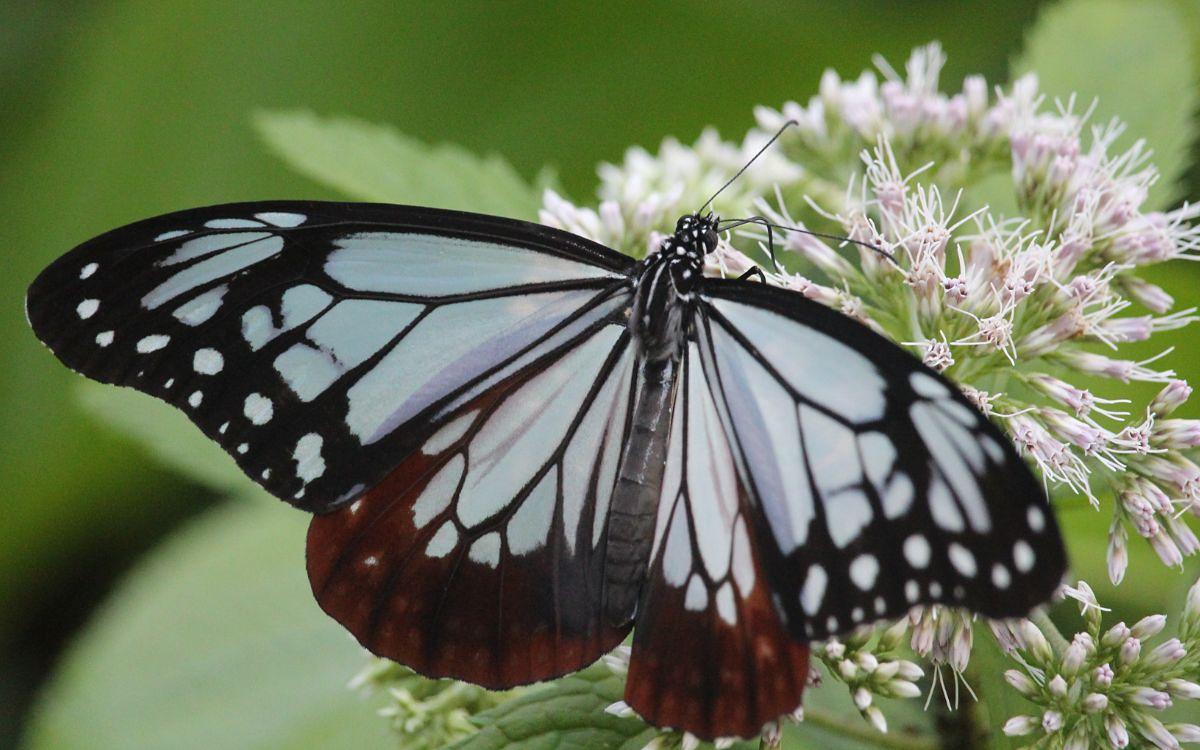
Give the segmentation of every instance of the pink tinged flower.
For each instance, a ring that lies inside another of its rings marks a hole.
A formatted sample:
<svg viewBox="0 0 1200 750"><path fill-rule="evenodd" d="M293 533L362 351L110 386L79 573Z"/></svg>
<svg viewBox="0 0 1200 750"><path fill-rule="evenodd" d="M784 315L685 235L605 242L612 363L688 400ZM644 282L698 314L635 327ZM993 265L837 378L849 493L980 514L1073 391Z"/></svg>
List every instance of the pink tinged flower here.
<svg viewBox="0 0 1200 750"><path fill-rule="evenodd" d="M962 390L964 395L972 405L982 413L991 417L994 411L993 400L1001 394L992 394L986 391L979 390L969 386L962 386Z"/></svg>
<svg viewBox="0 0 1200 750"><path fill-rule="evenodd" d="M943 371L955 363L950 346L948 342L931 339L921 344L923 349L922 360L924 364L938 371Z"/></svg>
<svg viewBox="0 0 1200 750"><path fill-rule="evenodd" d="M1122 664L1128 665L1138 660L1140 656L1142 646L1139 639L1131 637L1123 643L1119 652L1118 660Z"/></svg>
<svg viewBox="0 0 1200 750"><path fill-rule="evenodd" d="M1172 380L1161 390L1151 402L1149 409L1160 417L1165 417L1187 401L1191 397L1192 390L1185 380Z"/></svg>
<svg viewBox="0 0 1200 750"><path fill-rule="evenodd" d="M961 276L947 277L942 282L944 297L947 303L953 305L960 305L969 295L970 291L966 277Z"/></svg>
<svg viewBox="0 0 1200 750"><path fill-rule="evenodd" d="M1061 675L1057 675L1047 683L1047 687L1052 696L1059 698L1066 696L1068 690L1068 686L1066 680Z"/></svg>
<svg viewBox="0 0 1200 750"><path fill-rule="evenodd" d="M1179 678L1173 678L1166 681L1167 691L1175 697L1190 700L1200 700L1200 685L1195 682Z"/></svg>
<svg viewBox="0 0 1200 750"><path fill-rule="evenodd" d="M1072 642L1066 650L1063 659L1061 669L1062 673L1068 676L1073 676L1078 673L1085 661L1088 654L1084 646L1077 642Z"/></svg>
<svg viewBox="0 0 1200 750"><path fill-rule="evenodd" d="M1130 740L1127 728L1125 722L1118 716L1114 713L1106 714L1104 721L1106 732L1110 745L1114 748L1124 748L1128 746Z"/></svg>
<svg viewBox="0 0 1200 750"><path fill-rule="evenodd" d="M1165 627L1167 620L1166 616L1161 614L1154 614L1142 618L1131 627L1131 636L1144 640L1151 638L1160 633Z"/></svg>
<svg viewBox="0 0 1200 750"><path fill-rule="evenodd" d="M1084 710L1088 713L1100 713L1107 709L1109 702L1108 698L1105 694L1099 693L1090 693L1084 698L1083 703Z"/></svg>
<svg viewBox="0 0 1200 750"><path fill-rule="evenodd" d="M1151 316L1139 316L1141 317L1110 318L1099 323L1093 327L1091 333L1094 337L1103 341L1120 343L1147 340L1155 330Z"/></svg>
<svg viewBox="0 0 1200 750"><path fill-rule="evenodd" d="M1149 666L1156 667L1165 667L1177 662L1186 656L1187 652L1179 638L1173 638L1156 647L1142 661Z"/></svg>
<svg viewBox="0 0 1200 750"><path fill-rule="evenodd" d="M1048 734L1052 734L1059 731L1063 725L1063 717L1060 712L1053 710L1048 710L1043 714L1041 723L1043 730Z"/></svg>
<svg viewBox="0 0 1200 750"><path fill-rule="evenodd" d="M1095 375L1116 379L1126 382L1133 380L1152 382L1168 382L1176 377L1173 371L1155 371L1146 366L1167 353L1165 352L1155 357L1138 362L1126 360L1117 360L1090 352L1076 350L1064 352L1058 355L1066 365L1086 374Z"/></svg>
<svg viewBox="0 0 1200 750"><path fill-rule="evenodd" d="M1110 686L1114 678L1114 672L1110 665L1106 663L1096 668L1093 672L1093 680L1096 685L1102 687L1106 687Z"/></svg>
<svg viewBox="0 0 1200 750"><path fill-rule="evenodd" d="M1159 421L1155 425L1151 439L1155 444L1169 449L1180 450L1194 448L1200 446L1200 420L1192 419L1168 419Z"/></svg>
<svg viewBox="0 0 1200 750"><path fill-rule="evenodd" d="M1005 680L1015 689L1023 695L1028 697L1035 695L1038 691L1038 687L1026 673L1015 669L1009 669L1004 674Z"/></svg>
<svg viewBox="0 0 1200 750"><path fill-rule="evenodd" d="M1126 275L1121 277L1121 284L1127 294L1145 307L1156 313L1162 314L1168 312L1174 305L1174 299L1163 289L1136 276Z"/></svg>
<svg viewBox="0 0 1200 750"><path fill-rule="evenodd" d="M1120 584L1123 579L1127 569L1129 560L1128 556L1127 535L1124 529L1120 526L1119 519L1114 519L1114 524L1109 533L1109 541L1106 558L1108 575L1114 586Z"/></svg>
<svg viewBox="0 0 1200 750"><path fill-rule="evenodd" d="M1161 722L1152 716L1141 714L1136 718L1135 725L1139 733L1157 747L1163 750L1178 750L1182 747L1179 742Z"/></svg>
<svg viewBox="0 0 1200 750"><path fill-rule="evenodd" d="M1030 733L1040 725L1038 718L1026 715L1022 715L1013 717L1007 720L1003 726L1003 731L1006 736L1023 736Z"/></svg>
<svg viewBox="0 0 1200 750"><path fill-rule="evenodd" d="M1163 564L1172 567L1181 565L1183 561L1183 556L1182 552L1173 540L1167 534L1161 532L1150 539L1151 546L1159 557Z"/></svg>
<svg viewBox="0 0 1200 750"><path fill-rule="evenodd" d="M1167 729L1174 735L1178 742L1183 743L1200 743L1200 726L1188 723L1175 723L1167 726Z"/></svg>
<svg viewBox="0 0 1200 750"><path fill-rule="evenodd" d="M1128 626L1123 622L1119 622L1111 627L1101 638L1101 645L1107 648L1111 648L1119 645L1123 643L1131 636L1131 632Z"/></svg>
<svg viewBox="0 0 1200 750"><path fill-rule="evenodd" d="M1166 531L1175 542L1184 556L1190 556L1200 551L1200 540L1187 524L1175 516L1167 516L1164 520ZM1191 504L1191 510L1196 513L1198 507L1196 504Z"/></svg>

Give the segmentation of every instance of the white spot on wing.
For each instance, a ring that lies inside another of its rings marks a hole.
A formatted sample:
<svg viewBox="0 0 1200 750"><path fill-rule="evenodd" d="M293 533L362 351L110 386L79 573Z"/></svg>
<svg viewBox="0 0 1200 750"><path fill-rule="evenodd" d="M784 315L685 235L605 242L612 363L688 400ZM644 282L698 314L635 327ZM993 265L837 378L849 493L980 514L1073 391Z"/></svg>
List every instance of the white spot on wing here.
<svg viewBox="0 0 1200 750"><path fill-rule="evenodd" d="M961 532L965 527L963 518L948 487L939 478L934 478L931 482L928 494L929 507L934 521L939 527L952 532Z"/></svg>
<svg viewBox="0 0 1200 750"><path fill-rule="evenodd" d="M161 266L175 265L231 248L241 246L270 237L269 233L259 232L238 232L234 233L205 235L183 242L171 255L159 262Z"/></svg>
<svg viewBox="0 0 1200 750"><path fill-rule="evenodd" d="M1013 553L1014 562L1017 570L1023 573L1027 573L1032 569L1036 559L1035 553L1029 544L1023 540L1019 540L1014 544Z"/></svg>
<svg viewBox="0 0 1200 750"><path fill-rule="evenodd" d="M160 350L166 346L170 340L170 336L159 334L152 334L144 337L137 342L135 350L139 353L150 353Z"/></svg>
<svg viewBox="0 0 1200 750"><path fill-rule="evenodd" d="M931 399L936 399L949 397L950 393L946 387L932 376L924 372L918 371L912 373L909 379L911 388L919 395Z"/></svg>
<svg viewBox="0 0 1200 750"><path fill-rule="evenodd" d="M870 523L873 513L867 496L861 491L856 489L840 493L826 500L826 519L831 540L839 548L843 548L859 536L864 528Z"/></svg>
<svg viewBox="0 0 1200 750"><path fill-rule="evenodd" d="M203 398L203 392L198 390L191 393L188 398L188 403L192 408L197 408L201 405Z"/></svg>
<svg viewBox="0 0 1200 750"><path fill-rule="evenodd" d="M690 536L684 503L680 501L675 505L663 552L663 576L667 583L676 587L682 586L691 571L692 561Z"/></svg>
<svg viewBox="0 0 1200 750"><path fill-rule="evenodd" d="M450 503L461 478L465 462L462 454L456 454L438 471L423 489L413 505L413 523L415 528L419 529L424 527L436 516L444 511Z"/></svg>
<svg viewBox="0 0 1200 750"><path fill-rule="evenodd" d="M808 571L800 593L800 601L805 613L811 617L819 611L824 598L828 577L824 568L817 564L813 564Z"/></svg>
<svg viewBox="0 0 1200 750"><path fill-rule="evenodd" d="M259 219L275 226L289 228L297 226L305 222L307 219L306 215L297 213L285 212L263 212L255 214L255 218Z"/></svg>
<svg viewBox="0 0 1200 750"><path fill-rule="evenodd" d="M727 580L717 591L715 597L716 608L720 618L730 625L735 625L737 622L737 614L732 585Z"/></svg>
<svg viewBox="0 0 1200 750"><path fill-rule="evenodd" d="M160 242L184 236L190 234L190 230L171 230L157 235L154 239L155 242Z"/></svg>
<svg viewBox="0 0 1200 750"><path fill-rule="evenodd" d="M996 563L993 567L992 572L992 583L998 589L1003 590L1008 588L1011 583L1011 575L1008 569L1000 563Z"/></svg>
<svg viewBox="0 0 1200 750"><path fill-rule="evenodd" d="M1034 506L1030 506L1027 512L1027 522L1030 528L1035 532L1039 533L1043 531L1045 527L1045 515L1041 508Z"/></svg>
<svg viewBox="0 0 1200 750"><path fill-rule="evenodd" d="M293 458L297 464L296 473L303 483L307 484L323 475L326 469L326 465L320 451L323 445L323 438L318 433L308 433L299 439L293 453Z"/></svg>
<svg viewBox="0 0 1200 750"><path fill-rule="evenodd" d="M732 572L734 580L743 598L749 595L755 584L756 574L750 541L744 517L739 516L734 529L734 537L732 557Z"/></svg>
<svg viewBox="0 0 1200 750"><path fill-rule="evenodd" d="M468 554L469 558L473 561L491 568L496 568L499 562L501 547L501 539L499 533L493 531L482 536L473 543Z"/></svg>
<svg viewBox="0 0 1200 750"><path fill-rule="evenodd" d="M977 564L974 555L968 550L957 542L949 544L948 554L951 564L962 576L970 578L975 576L977 572Z"/></svg>
<svg viewBox="0 0 1200 750"><path fill-rule="evenodd" d="M99 308L99 300L95 299L85 299L78 304L76 308L77 315L81 319L87 319L93 316Z"/></svg>
<svg viewBox="0 0 1200 750"><path fill-rule="evenodd" d="M275 236L268 237L213 255L175 273L141 298L141 306L146 309L154 309L186 292L220 278L228 276L274 255L283 248L283 238ZM225 237L234 235L221 235Z"/></svg>
<svg viewBox="0 0 1200 750"><path fill-rule="evenodd" d="M546 545L553 518L557 487L555 472L549 471L520 505L509 521L505 530L509 551L515 555L522 555L539 549Z"/></svg>
<svg viewBox="0 0 1200 750"><path fill-rule="evenodd" d="M923 569L929 564L931 556L931 548L926 538L920 534L914 534L906 539L903 546L903 552L906 559L913 568L919 569Z"/></svg>
<svg viewBox="0 0 1200 750"><path fill-rule="evenodd" d="M81 268L79 276L80 280L84 280L92 276L98 268L98 264L94 262L90 262Z"/></svg>
<svg viewBox="0 0 1200 750"><path fill-rule="evenodd" d="M851 579L858 588L867 592L873 588L879 572L879 564L877 558L870 554L863 554L854 559L850 566L849 572Z"/></svg>
<svg viewBox="0 0 1200 750"><path fill-rule="evenodd" d="M252 393L244 399L243 412L246 418L253 424L259 426L265 424L271 420L273 416L273 403L271 399L259 393Z"/></svg>
<svg viewBox="0 0 1200 750"><path fill-rule="evenodd" d="M454 525L453 521L446 521L433 536L426 548L425 554L432 558L439 558L444 557L454 550L458 543L458 532Z"/></svg>
<svg viewBox="0 0 1200 750"><path fill-rule="evenodd" d="M228 286L223 284L204 292L179 306L172 313L176 319L188 326L197 326L209 320L220 308L224 295L228 290Z"/></svg>
<svg viewBox="0 0 1200 750"><path fill-rule="evenodd" d="M225 218L223 219L213 219L205 222L204 227L214 229L260 228L264 226L261 222L242 218Z"/></svg>
<svg viewBox="0 0 1200 750"><path fill-rule="evenodd" d="M108 330L97 334L95 338L95 343L101 347L107 347L114 341L114 331Z"/></svg>
<svg viewBox="0 0 1200 750"><path fill-rule="evenodd" d="M222 354L214 348L203 348L196 351L193 358L193 367L196 372L203 375L214 375L220 373L224 366L224 359Z"/></svg>
<svg viewBox="0 0 1200 750"><path fill-rule="evenodd" d="M685 609L692 611L701 611L707 608L708 604L708 595L706 586L698 573L693 573L690 578L686 592L684 604Z"/></svg>

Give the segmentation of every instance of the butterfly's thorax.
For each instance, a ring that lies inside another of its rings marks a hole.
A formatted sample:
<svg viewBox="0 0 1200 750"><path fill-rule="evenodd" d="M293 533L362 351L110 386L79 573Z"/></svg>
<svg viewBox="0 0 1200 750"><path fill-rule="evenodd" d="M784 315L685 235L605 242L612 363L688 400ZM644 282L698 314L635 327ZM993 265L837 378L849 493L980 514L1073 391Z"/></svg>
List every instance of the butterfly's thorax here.
<svg viewBox="0 0 1200 750"><path fill-rule="evenodd" d="M622 454L609 522L606 561L606 614L612 624L621 624L632 620L649 563L657 509L663 479L679 363L692 318L692 295L702 273L704 255L716 247L715 218L688 215L679 220L675 234L665 239L658 250L638 265L629 326L641 363L643 385L633 414L632 432Z"/></svg>
<svg viewBox="0 0 1200 750"><path fill-rule="evenodd" d="M639 264L635 281L635 294L629 323L630 331L637 344L639 353L646 361L657 362L677 356L686 334L685 325L690 316L692 293L702 274L704 254L715 247L715 233L710 222L702 218L688 216L681 219L675 234L664 239L658 250Z"/></svg>

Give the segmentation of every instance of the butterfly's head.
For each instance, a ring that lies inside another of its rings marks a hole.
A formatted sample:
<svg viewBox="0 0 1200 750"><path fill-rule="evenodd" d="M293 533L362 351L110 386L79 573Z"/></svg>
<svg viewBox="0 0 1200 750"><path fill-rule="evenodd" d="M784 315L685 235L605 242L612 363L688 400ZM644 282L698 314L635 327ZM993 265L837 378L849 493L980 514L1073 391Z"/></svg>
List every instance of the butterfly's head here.
<svg viewBox="0 0 1200 750"><path fill-rule="evenodd" d="M711 212L704 215L698 214L687 214L679 218L670 245L677 248L682 247L702 258L706 255L715 251L719 240L717 226L719 219Z"/></svg>

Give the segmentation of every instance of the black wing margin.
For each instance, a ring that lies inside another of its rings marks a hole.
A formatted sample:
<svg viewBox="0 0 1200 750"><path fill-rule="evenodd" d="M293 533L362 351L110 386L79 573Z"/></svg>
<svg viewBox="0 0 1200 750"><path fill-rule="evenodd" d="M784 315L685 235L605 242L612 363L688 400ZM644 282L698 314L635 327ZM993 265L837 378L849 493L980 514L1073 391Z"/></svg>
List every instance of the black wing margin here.
<svg viewBox="0 0 1200 750"><path fill-rule="evenodd" d="M990 617L1022 616L1051 597L1065 570L1065 551L1044 491L1005 435L968 402L956 386L892 343L850 319L787 290L749 282L706 280L699 296L696 329L706 380L719 397L719 411L737 458L738 471L756 505L755 526L765 557L765 571L776 592L776 604L795 638L819 639L845 632L862 623L902 615L915 605L937 603L965 607Z"/></svg>
<svg viewBox="0 0 1200 750"><path fill-rule="evenodd" d="M628 304L627 273L633 260L575 235L526 222L452 211L377 204L286 201L222 205L173 213L131 224L86 242L52 264L30 285L26 314L37 336L69 367L95 380L137 388L175 405L231 455L246 474L277 496L308 511L325 512L345 504L379 481L450 418L457 406L565 345L582 330L617 314Z"/></svg>

